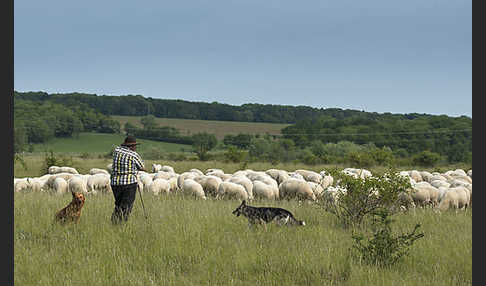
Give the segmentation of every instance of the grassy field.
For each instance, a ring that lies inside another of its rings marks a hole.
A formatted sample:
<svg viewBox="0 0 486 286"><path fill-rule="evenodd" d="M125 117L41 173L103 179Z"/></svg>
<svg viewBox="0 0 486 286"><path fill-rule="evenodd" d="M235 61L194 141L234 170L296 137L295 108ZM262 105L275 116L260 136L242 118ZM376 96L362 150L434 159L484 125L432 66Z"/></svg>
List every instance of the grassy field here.
<svg viewBox="0 0 486 286"><path fill-rule="evenodd" d="M222 121L200 120L166 118L165 118L156 118L156 122L161 126L167 126L179 129L182 135L189 135L201 132L205 132L215 134L218 140L222 140L226 134L236 135L240 133L255 134L266 135L264 134L276 135L281 134L280 130L290 125L290 124L265 123L247 122ZM122 116L112 115L111 117L120 122L122 128L127 121L138 127L142 127L140 120L141 116Z"/></svg>
<svg viewBox="0 0 486 286"><path fill-rule="evenodd" d="M306 227L280 227L270 224L267 231L261 228L254 230L250 229L245 218L232 216L231 212L240 203L236 201L194 200L175 194L160 196L144 193L144 205L149 217L144 218L138 193L130 220L125 226L111 226L110 217L113 207L113 197L107 193L87 197L79 224L62 227L51 222L55 211L65 206L71 199L71 195L53 195L46 193L14 193L14 283L18 285L230 285L472 285L472 210L457 213L449 212L438 214L430 210L418 210L414 213L396 214L394 228L398 232L410 231L419 221L425 237L415 242L409 253L401 263L386 269L362 264L349 254L352 245L351 232L337 225L334 218L314 205L298 203L294 201L254 202L254 205L272 205L289 209L298 218L306 221Z"/></svg>
<svg viewBox="0 0 486 286"><path fill-rule="evenodd" d="M111 151L113 147L118 146L123 142L125 135L121 134L91 133L86 132L78 134L80 136L69 138L53 138L44 144L33 144L34 152L45 152L52 149L54 152L63 153L80 154L85 153L98 154L107 153ZM138 152L142 152L153 147L166 152L177 152L181 150L181 148L190 149L192 146L186 145L163 142L141 139L137 139L137 142L142 143L137 149Z"/></svg>

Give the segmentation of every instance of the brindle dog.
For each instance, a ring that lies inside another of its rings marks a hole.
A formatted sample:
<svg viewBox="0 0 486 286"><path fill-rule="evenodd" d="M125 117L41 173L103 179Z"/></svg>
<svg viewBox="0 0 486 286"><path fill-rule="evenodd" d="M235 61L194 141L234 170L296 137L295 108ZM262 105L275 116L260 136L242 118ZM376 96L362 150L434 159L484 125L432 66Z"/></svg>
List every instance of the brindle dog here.
<svg viewBox="0 0 486 286"><path fill-rule="evenodd" d="M241 201L243 202L231 213L237 216L242 215L247 218L249 223L250 227L256 224L263 224L266 230L266 224L274 221L280 225L300 225L304 226L305 222L296 219L291 212L287 210L282 208L270 207L255 207L247 205L245 200Z"/></svg>

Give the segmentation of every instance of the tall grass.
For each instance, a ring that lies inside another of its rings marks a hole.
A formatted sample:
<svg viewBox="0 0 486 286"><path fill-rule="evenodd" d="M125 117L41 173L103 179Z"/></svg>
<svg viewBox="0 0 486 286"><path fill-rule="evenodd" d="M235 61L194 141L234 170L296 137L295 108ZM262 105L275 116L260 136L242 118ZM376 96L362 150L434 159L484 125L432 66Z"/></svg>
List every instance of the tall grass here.
<svg viewBox="0 0 486 286"><path fill-rule="evenodd" d="M306 227L280 227L270 224L266 232L263 228L250 229L245 218L232 216L231 211L239 205L238 201L193 200L176 194L157 196L147 193L143 194L144 205L149 217L145 220L138 194L131 217L126 225L112 226L110 220L114 200L110 194L100 194L87 197L79 224L63 226L52 223L55 211L65 206L71 199L71 195L52 195L45 193L14 193L14 279L16 285L376 285L472 285L472 211L438 214L428 209L394 216L398 230L409 230L418 222L422 223L422 230L426 236L414 244L409 256L396 266L385 269L365 265L351 258L349 251L352 241L350 232L340 227L332 216L312 204L300 204L294 201L259 201L251 204L283 207L293 212L297 218L306 221Z"/></svg>

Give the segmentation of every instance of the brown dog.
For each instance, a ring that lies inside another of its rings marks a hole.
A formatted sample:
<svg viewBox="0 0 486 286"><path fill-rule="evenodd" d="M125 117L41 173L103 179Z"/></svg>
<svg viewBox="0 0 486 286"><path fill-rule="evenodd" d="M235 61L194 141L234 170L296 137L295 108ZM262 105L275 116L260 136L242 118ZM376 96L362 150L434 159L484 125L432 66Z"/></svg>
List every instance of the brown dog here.
<svg viewBox="0 0 486 286"><path fill-rule="evenodd" d="M79 220L81 215L81 211L84 205L85 200L85 196L81 193L74 193L73 191L72 196L73 196L72 200L67 206L60 210L55 214L55 221L60 222L58 223L64 224L68 222L72 222L77 223Z"/></svg>

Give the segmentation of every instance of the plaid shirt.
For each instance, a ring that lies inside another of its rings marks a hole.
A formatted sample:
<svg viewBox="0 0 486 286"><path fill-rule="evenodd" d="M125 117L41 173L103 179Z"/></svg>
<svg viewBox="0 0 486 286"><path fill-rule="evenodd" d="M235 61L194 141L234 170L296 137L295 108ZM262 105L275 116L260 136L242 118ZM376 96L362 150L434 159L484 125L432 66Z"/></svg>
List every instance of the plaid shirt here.
<svg viewBox="0 0 486 286"><path fill-rule="evenodd" d="M144 169L144 165L142 160L138 153L129 149L129 148L124 146L116 147L113 153L113 159L111 179L111 185L125 185L135 183L137 183L137 175L138 170Z"/></svg>

